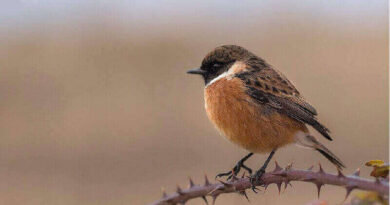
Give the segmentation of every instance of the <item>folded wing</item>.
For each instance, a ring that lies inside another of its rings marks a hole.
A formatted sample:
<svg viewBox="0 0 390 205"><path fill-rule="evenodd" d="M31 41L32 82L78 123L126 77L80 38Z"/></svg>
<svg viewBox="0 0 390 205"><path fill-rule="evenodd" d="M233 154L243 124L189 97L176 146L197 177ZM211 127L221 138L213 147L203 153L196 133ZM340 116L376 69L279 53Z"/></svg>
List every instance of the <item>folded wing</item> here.
<svg viewBox="0 0 390 205"><path fill-rule="evenodd" d="M290 81L278 71L267 67L260 69L243 71L235 76L241 78L246 84L247 92L256 102L266 104L273 108L280 113L286 114L292 118L310 125L323 135L323 136L329 140L333 140L329 135L329 130L316 119L317 112L300 94Z"/></svg>

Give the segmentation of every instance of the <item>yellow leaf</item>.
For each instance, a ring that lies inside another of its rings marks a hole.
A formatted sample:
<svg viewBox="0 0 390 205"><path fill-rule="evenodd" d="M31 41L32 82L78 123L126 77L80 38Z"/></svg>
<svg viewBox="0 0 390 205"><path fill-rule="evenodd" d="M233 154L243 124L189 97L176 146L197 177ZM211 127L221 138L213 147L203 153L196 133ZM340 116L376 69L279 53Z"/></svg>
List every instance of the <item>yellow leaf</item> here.
<svg viewBox="0 0 390 205"><path fill-rule="evenodd" d="M370 175L376 177L381 177L386 178L388 176L389 172L389 166L382 166L380 167L374 167L374 169L371 173Z"/></svg>
<svg viewBox="0 0 390 205"><path fill-rule="evenodd" d="M384 163L382 160L371 160L368 162L367 161L365 165L367 166L376 167L382 166Z"/></svg>
<svg viewBox="0 0 390 205"><path fill-rule="evenodd" d="M389 172L389 164L385 164L382 160L372 160L368 162L364 165L373 167L373 170L370 175L376 177L381 177L386 178L388 176Z"/></svg>

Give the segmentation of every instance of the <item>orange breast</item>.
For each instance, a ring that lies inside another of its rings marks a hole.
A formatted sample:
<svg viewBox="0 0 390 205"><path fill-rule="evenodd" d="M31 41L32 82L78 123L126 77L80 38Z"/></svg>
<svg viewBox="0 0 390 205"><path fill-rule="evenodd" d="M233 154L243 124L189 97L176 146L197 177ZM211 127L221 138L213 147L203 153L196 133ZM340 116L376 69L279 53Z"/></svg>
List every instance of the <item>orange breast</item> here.
<svg viewBox="0 0 390 205"><path fill-rule="evenodd" d="M223 78L215 82L205 88L205 106L207 114L209 118L220 132L221 134L234 143L252 152L260 153L265 152L269 152L273 149L281 147L294 141L295 134L299 131L307 132L306 126L302 123L255 102L245 93L245 89L240 79L235 78L231 79Z"/></svg>

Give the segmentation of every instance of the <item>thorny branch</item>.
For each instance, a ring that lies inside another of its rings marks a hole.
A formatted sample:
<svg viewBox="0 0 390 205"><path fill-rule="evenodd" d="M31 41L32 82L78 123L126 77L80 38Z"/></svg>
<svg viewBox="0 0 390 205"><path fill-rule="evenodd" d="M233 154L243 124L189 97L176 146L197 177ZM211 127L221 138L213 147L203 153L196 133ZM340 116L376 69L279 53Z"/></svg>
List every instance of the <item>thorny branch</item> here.
<svg viewBox="0 0 390 205"><path fill-rule="evenodd" d="M360 171L358 168L352 175L346 176L340 171L336 174L326 173L319 164L319 171L316 172L312 171L313 166L306 170L296 170L292 168L292 163L285 168L281 168L275 161L276 166L274 170L263 175L261 181L255 185L266 188L271 184L276 184L280 192L283 183L285 190L291 181L299 181L312 183L316 185L318 192L318 196L320 195L321 187L326 184L344 187L346 190L346 199L352 190L357 189L376 192L381 195L388 197L389 191L389 184L388 180L382 179L370 180L359 177ZM208 204L207 196L212 197L212 202L214 205L216 199L220 194L227 193L238 193L245 196L247 199L246 190L251 188L251 184L249 178L244 175L240 178L235 177L226 182L210 183L206 175L204 185L195 185L193 181L190 178L189 189L181 189L178 185L176 192L168 196L163 189L163 197L160 199L150 204L151 205L180 204L185 204L188 200L196 198L202 198Z"/></svg>

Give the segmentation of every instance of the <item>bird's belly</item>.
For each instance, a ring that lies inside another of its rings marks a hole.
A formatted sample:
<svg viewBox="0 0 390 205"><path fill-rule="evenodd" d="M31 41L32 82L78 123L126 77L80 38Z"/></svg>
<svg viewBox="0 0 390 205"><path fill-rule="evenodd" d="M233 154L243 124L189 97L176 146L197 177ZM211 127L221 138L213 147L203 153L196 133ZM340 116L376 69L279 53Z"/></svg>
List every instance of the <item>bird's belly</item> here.
<svg viewBox="0 0 390 205"><path fill-rule="evenodd" d="M293 142L295 135L298 131L308 131L304 124L293 119L285 115L279 113L265 105L261 105L256 103L245 93L240 80L236 79L226 80L228 79L222 79L205 88L205 104L207 115L222 135L234 143L252 152L260 153L267 152Z"/></svg>

